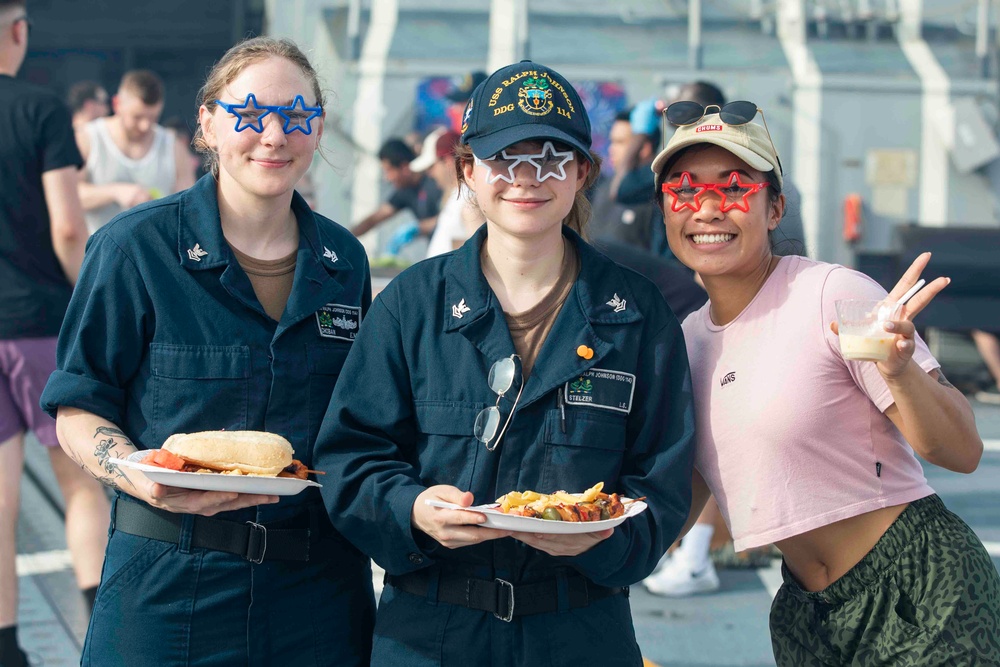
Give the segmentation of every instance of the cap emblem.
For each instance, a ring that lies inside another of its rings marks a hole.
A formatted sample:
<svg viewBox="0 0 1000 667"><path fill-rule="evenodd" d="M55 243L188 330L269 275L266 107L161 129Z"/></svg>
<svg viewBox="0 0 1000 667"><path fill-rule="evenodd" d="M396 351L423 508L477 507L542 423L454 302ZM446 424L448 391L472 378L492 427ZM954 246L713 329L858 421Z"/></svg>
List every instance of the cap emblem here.
<svg viewBox="0 0 1000 667"><path fill-rule="evenodd" d="M703 125L696 128L695 132L698 133L709 131L723 131L723 125L719 124L712 124L710 125Z"/></svg>
<svg viewBox="0 0 1000 667"><path fill-rule="evenodd" d="M518 106L524 113L534 116L544 116L553 110L554 105L548 79L541 76L536 78L528 76L522 83L518 93Z"/></svg>

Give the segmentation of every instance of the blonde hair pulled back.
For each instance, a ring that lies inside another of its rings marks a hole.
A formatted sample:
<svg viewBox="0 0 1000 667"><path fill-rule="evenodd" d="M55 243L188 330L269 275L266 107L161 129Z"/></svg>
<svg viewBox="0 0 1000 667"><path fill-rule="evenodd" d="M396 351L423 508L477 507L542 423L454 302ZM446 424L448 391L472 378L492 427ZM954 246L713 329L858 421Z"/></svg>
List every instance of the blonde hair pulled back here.
<svg viewBox="0 0 1000 667"><path fill-rule="evenodd" d="M306 56L296 44L289 40L266 37L253 37L232 46L212 68L198 94L198 102L214 114L217 107L216 100L222 97L224 89L249 66L273 57L284 58L297 65L310 82L318 106L326 106L317 73ZM195 149L206 158L207 165L213 175L218 177L219 169L218 156L215 150L210 147L205 139L203 131L199 123L192 142Z"/></svg>

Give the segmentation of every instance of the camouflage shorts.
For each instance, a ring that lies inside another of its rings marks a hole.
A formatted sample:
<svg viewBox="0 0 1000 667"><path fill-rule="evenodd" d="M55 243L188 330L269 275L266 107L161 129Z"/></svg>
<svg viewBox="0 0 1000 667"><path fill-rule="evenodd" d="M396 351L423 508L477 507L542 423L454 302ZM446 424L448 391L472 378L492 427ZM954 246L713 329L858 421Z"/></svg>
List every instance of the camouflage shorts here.
<svg viewBox="0 0 1000 667"><path fill-rule="evenodd" d="M783 565L784 583L771 606L770 625L774 655L778 666L922 666L1000 666L1000 575L979 539L963 521L946 509L937 495L912 502L871 550L854 568L823 591L812 593L801 588Z"/></svg>

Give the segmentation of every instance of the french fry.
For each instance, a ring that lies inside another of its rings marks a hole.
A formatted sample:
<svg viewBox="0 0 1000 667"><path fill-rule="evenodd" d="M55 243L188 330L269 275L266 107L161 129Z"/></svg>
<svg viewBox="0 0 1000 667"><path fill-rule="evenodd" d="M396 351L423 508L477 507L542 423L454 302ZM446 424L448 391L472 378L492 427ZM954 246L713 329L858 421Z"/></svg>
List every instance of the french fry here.
<svg viewBox="0 0 1000 667"><path fill-rule="evenodd" d="M596 484L581 495L581 502L593 502L598 496L602 490L604 485L603 481Z"/></svg>

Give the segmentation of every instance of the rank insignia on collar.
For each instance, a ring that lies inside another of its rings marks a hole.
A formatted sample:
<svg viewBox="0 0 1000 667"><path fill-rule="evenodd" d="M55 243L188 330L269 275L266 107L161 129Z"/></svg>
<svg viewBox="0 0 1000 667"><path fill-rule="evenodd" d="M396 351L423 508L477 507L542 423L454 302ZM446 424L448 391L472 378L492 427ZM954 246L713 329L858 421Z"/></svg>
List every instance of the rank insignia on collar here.
<svg viewBox="0 0 1000 667"><path fill-rule="evenodd" d="M208 256L208 253L201 248L200 244L196 243L193 248L187 250L187 253L190 260L200 262L202 257Z"/></svg>
<svg viewBox="0 0 1000 667"><path fill-rule="evenodd" d="M328 259L332 262L336 263L339 259L336 253L329 249L324 246L324 255L323 253L324 258Z"/></svg>
<svg viewBox="0 0 1000 667"><path fill-rule="evenodd" d="M457 304L452 306L452 316L459 319L463 318L464 314L471 310L466 304L464 298Z"/></svg>
<svg viewBox="0 0 1000 667"><path fill-rule="evenodd" d="M615 293L613 297L610 301L606 302L606 304L612 307L616 313L624 311L626 307L626 300L621 298Z"/></svg>

